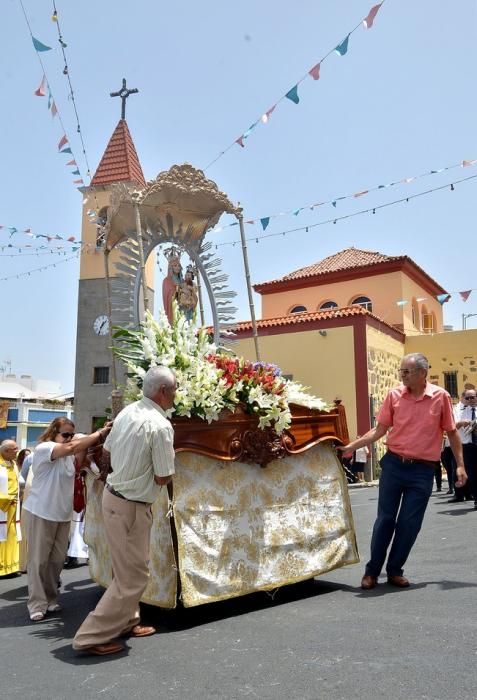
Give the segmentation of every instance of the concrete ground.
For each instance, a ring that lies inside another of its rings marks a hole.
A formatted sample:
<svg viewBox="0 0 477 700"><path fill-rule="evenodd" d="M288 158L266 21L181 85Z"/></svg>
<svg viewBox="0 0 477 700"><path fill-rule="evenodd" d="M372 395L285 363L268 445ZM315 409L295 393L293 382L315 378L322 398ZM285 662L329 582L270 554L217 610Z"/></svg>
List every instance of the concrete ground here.
<svg viewBox="0 0 477 700"><path fill-rule="evenodd" d="M226 602L169 612L146 607L143 620L158 625L157 636L127 641L127 653L105 658L83 656L71 651L71 639L80 622L99 599L100 589L89 580L87 566L63 572L62 613L32 625L25 610L26 578L0 579L1 676L3 697L10 699L112 698L122 700L161 698L274 699L278 698L340 700L368 699L405 700L475 700L477 696L475 597L477 566L475 538L477 514L472 503L451 505L443 494L433 494L422 531L405 570L414 585L402 591L383 582L374 591L364 592L359 587L363 564L337 570L312 581L279 590L273 597L264 593ZM378 493L376 487L350 489L361 556L366 561Z"/></svg>

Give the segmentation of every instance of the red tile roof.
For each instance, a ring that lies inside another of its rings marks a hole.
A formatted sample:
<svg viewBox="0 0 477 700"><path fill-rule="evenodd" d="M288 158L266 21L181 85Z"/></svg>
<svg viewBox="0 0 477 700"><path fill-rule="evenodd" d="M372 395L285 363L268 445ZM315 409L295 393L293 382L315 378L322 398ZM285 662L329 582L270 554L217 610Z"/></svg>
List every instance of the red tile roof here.
<svg viewBox="0 0 477 700"><path fill-rule="evenodd" d="M306 325L313 322L361 316L365 316L373 319L383 326L404 336L401 332L392 325L384 321L367 310L363 307L358 305L354 305L349 307L335 308L311 312L303 312L275 318L260 319L256 321L258 331L265 329L278 328L286 326L293 326ZM234 325L232 329L239 337L241 333L252 331L252 325L251 321L241 321Z"/></svg>
<svg viewBox="0 0 477 700"><path fill-rule="evenodd" d="M371 251L350 247L309 266L299 269L280 278L254 285L254 290L260 293L279 286L282 290L286 288L289 282L296 289L302 282L310 284L312 279L319 283L326 283L326 276L334 276L340 272L340 279L345 279L347 271L355 277L358 270L363 269L363 276L378 273L377 268L383 267L383 273L391 266L411 268L420 276L438 293L442 293L446 291L409 257L405 255L397 256L389 256L375 251Z"/></svg>
<svg viewBox="0 0 477 700"><path fill-rule="evenodd" d="M126 121L121 119L118 123L114 132L108 144L90 185L104 185L124 181L136 183L142 186L146 184L144 176L132 138Z"/></svg>

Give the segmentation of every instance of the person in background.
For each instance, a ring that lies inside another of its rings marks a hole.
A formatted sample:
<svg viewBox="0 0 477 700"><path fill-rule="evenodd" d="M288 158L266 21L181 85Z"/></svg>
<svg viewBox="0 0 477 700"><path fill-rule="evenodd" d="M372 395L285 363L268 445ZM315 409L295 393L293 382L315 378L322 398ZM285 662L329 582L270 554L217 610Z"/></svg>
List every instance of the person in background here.
<svg viewBox="0 0 477 700"><path fill-rule="evenodd" d="M388 393L378 413L376 426L362 437L339 449L349 451L372 443L386 436L387 451L380 462L382 470L379 485L378 510L371 541L371 555L361 581L361 587L367 590L375 587L387 556L386 570L388 583L401 588L410 586L409 580L403 576L403 568L421 528L425 513L432 491L435 469L439 461L444 431L446 432L456 460L457 485L463 485L467 478L462 455L462 446L455 424L450 396L445 390L427 381L429 365L427 358L420 353L409 353L402 358L400 370L401 384Z"/></svg>
<svg viewBox="0 0 477 700"><path fill-rule="evenodd" d="M110 451L112 471L108 476L103 493L103 512L104 528L111 556L113 575L112 581L96 607L86 618L74 637L73 646L75 650L97 655L113 654L124 650L124 645L116 639L125 633L135 638L155 634L156 628L140 624L139 603L147 585L149 576L150 536L152 521L152 506L159 493L160 488L170 482L174 473L173 428L166 416L166 411L173 406L176 389L175 374L168 367L154 366L146 372L143 383L143 398L125 407L114 420L114 426L104 446L104 451Z"/></svg>
<svg viewBox="0 0 477 700"><path fill-rule="evenodd" d="M447 437L445 434L443 445L443 448L441 454L441 462L444 467L446 471L448 483L448 489L445 495L452 495L454 491L455 460Z"/></svg>
<svg viewBox="0 0 477 700"><path fill-rule="evenodd" d="M74 455L105 439L110 430L110 425L85 437L75 438L74 424L68 418L58 417L53 420L39 439L39 444L35 447L32 468L34 476L29 493L24 502L24 506L28 544L27 570L28 578L28 600L27 605L31 620L35 622L43 620L47 612L57 612L62 609L57 600L59 576L65 560L73 507L73 493L75 472Z"/></svg>
<svg viewBox="0 0 477 700"><path fill-rule="evenodd" d="M16 463L19 473L20 495L20 502L21 506L25 495L26 481L28 477L28 470L26 470L26 477L23 477L23 466L26 460L32 459L32 453L30 449L24 448L18 452ZM23 518L23 510L21 507L20 516L20 523L22 536L19 547L19 558L20 572L25 573L26 571L27 549L27 540Z"/></svg>
<svg viewBox="0 0 477 700"><path fill-rule="evenodd" d="M0 576L17 576L20 570L19 553L19 544L21 540L20 517L20 495L19 474L15 459L19 450L14 439L6 439L0 443Z"/></svg>
<svg viewBox="0 0 477 700"><path fill-rule="evenodd" d="M355 478L357 482L364 482L364 475L365 469L369 456L370 452L367 446L359 448L355 451L352 466L353 471ZM357 440L362 436L357 435Z"/></svg>
<svg viewBox="0 0 477 700"><path fill-rule="evenodd" d="M477 433L476 429L477 415L477 393L474 388L468 387L462 394L460 404L456 405L454 409L454 417L463 447L463 457L466 471L468 475L468 482L466 486L462 488L458 488L456 483L455 493L454 497L448 502L461 502L465 500L474 500L474 509L477 509Z"/></svg>

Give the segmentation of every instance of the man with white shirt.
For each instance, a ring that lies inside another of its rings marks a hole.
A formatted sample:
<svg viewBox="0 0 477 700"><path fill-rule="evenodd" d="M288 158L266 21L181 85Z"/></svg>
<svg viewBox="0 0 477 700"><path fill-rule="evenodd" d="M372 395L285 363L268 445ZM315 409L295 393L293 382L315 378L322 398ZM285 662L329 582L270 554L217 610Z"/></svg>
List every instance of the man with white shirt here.
<svg viewBox="0 0 477 700"><path fill-rule="evenodd" d="M113 573L113 580L94 611L89 614L77 632L73 641L73 649L99 655L112 654L123 650L124 646L116 640L119 636L127 634L135 637L153 635L156 629L139 624L139 602L147 585L149 574L148 566L152 515L151 507L161 487L171 481L174 469L173 429L164 412L173 406L176 387L175 373L165 367L152 367L145 375L143 385L143 398L129 405L119 413L104 446L111 456L112 472L108 475L103 497L103 515L105 532L110 550Z"/></svg>
<svg viewBox="0 0 477 700"><path fill-rule="evenodd" d="M473 498L474 502L474 509L477 509L477 430L476 426L477 416L477 391L472 388L468 388L462 393L461 402L454 407L454 416L456 424L461 440L463 448L463 456L465 467L468 477L468 487L456 488L454 498L448 502L461 502Z"/></svg>

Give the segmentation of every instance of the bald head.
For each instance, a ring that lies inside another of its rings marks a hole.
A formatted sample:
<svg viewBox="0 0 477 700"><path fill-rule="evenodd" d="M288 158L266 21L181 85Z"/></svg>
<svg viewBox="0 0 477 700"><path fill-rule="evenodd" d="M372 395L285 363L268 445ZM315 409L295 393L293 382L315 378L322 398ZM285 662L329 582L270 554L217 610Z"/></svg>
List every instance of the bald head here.
<svg viewBox="0 0 477 700"><path fill-rule="evenodd" d="M0 454L3 458L7 460L14 460L18 451L18 447L16 441L12 439L5 439L0 444Z"/></svg>

